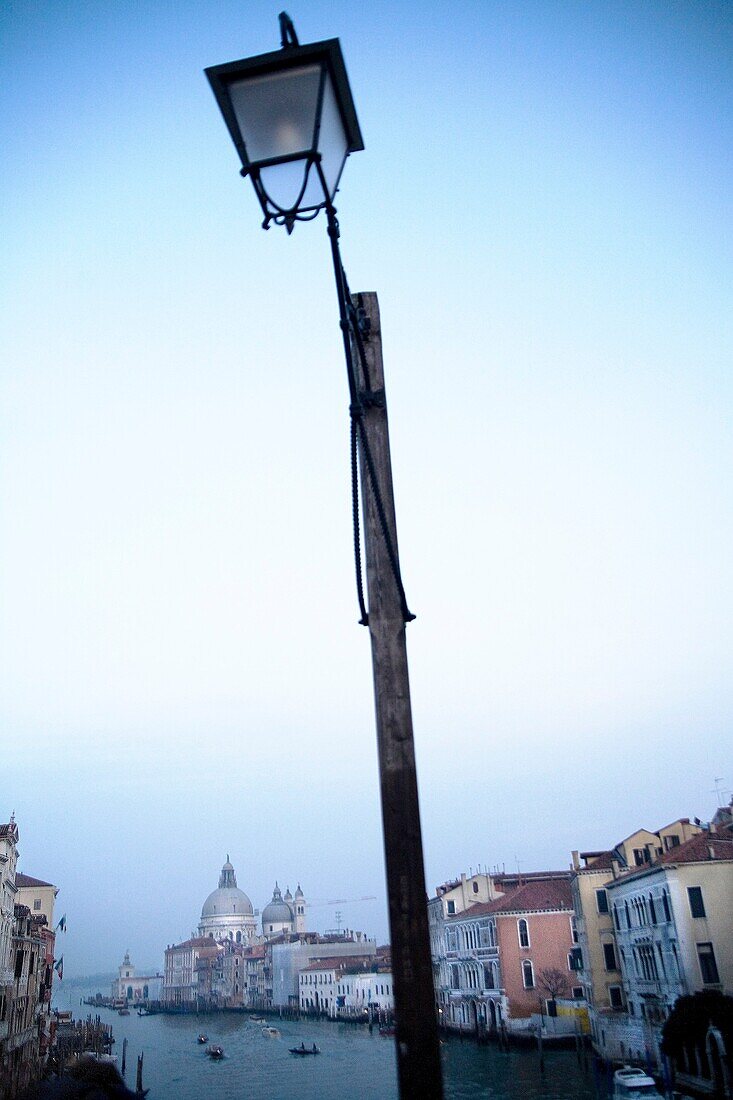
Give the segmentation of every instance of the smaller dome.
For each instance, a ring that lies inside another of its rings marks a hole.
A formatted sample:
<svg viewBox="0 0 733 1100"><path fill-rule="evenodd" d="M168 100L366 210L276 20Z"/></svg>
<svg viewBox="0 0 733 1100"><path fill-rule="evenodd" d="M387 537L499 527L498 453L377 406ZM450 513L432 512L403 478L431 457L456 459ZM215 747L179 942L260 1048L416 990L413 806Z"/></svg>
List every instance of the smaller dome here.
<svg viewBox="0 0 733 1100"><path fill-rule="evenodd" d="M288 887L286 890L284 897L284 901L288 902L292 901L292 895Z"/></svg>
<svg viewBox="0 0 733 1100"><path fill-rule="evenodd" d="M291 923L294 918L293 912L290 906L283 898L281 892L277 883L274 888L272 901L265 907L262 913L262 918L263 930L267 924L276 924Z"/></svg>
<svg viewBox="0 0 733 1100"><path fill-rule="evenodd" d="M295 895L296 898L303 898L304 896L301 888L300 883L298 883Z"/></svg>

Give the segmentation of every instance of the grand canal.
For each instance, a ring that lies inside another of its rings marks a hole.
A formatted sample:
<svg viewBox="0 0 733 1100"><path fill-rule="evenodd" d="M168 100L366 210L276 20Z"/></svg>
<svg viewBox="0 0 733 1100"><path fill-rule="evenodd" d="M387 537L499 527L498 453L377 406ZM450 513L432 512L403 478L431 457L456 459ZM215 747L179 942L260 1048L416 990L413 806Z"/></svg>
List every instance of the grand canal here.
<svg viewBox="0 0 733 1100"><path fill-rule="evenodd" d="M202 1100L209 1097L230 1100L276 1100L295 1095L304 1100L343 1100L350 1097L368 1100L398 1100L393 1040L369 1033L366 1027L306 1019L295 1021L269 1019L282 1032L279 1038L265 1038L261 1027L240 1014L173 1016L121 1017L109 1010L99 1009L101 1020L112 1024L119 1062L125 1037L128 1041L126 1081L134 1089L137 1054L144 1053L144 1084L151 1100ZM480 1046L452 1037L441 1045L448 1100L605 1100L605 1094L597 1091L592 1070L579 1063L574 1051L545 1051L543 1072L535 1049L515 1049L505 1055L492 1044ZM196 1039L201 1030L225 1050L225 1059L213 1063ZM300 1059L288 1053L288 1046L317 1043L321 1056ZM58 1008L71 1007L78 1018L91 1011L80 1005L78 993L75 999L56 997Z"/></svg>

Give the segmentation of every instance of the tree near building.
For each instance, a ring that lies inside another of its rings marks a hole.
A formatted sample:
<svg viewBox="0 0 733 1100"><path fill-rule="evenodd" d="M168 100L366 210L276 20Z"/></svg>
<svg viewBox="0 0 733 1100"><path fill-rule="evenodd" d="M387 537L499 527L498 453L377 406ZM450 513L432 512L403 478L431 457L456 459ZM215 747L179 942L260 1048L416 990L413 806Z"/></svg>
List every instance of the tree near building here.
<svg viewBox="0 0 733 1100"><path fill-rule="evenodd" d="M548 967L540 971L538 977L538 982L539 986L547 995L549 1000L555 1001L557 997L563 997L570 991L570 983L567 976L559 968Z"/></svg>

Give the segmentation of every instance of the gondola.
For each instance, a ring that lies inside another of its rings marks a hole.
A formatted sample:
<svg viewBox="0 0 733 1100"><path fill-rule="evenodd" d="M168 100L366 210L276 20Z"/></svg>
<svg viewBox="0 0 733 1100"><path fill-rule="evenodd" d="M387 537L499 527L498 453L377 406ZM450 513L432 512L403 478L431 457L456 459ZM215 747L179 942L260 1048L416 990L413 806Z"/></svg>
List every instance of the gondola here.
<svg viewBox="0 0 733 1100"><path fill-rule="evenodd" d="M300 1056L316 1055L321 1052L314 1042L311 1048L306 1048L303 1042L300 1047L289 1048L289 1053Z"/></svg>

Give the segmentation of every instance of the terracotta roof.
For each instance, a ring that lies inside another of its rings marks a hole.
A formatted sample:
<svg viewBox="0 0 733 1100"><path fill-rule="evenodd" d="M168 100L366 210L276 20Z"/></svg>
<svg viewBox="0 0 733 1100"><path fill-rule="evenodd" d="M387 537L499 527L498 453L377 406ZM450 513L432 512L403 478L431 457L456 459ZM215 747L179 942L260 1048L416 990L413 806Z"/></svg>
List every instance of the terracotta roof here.
<svg viewBox="0 0 733 1100"><path fill-rule="evenodd" d="M15 882L17 887L49 887L53 888L53 884L47 882L19 872L15 875Z"/></svg>
<svg viewBox="0 0 733 1100"><path fill-rule="evenodd" d="M617 854L612 850L600 852L583 852L579 853L581 859L586 860L586 866L579 868L579 871L595 871L611 869L613 859L618 860Z"/></svg>
<svg viewBox="0 0 733 1100"><path fill-rule="evenodd" d="M490 903L480 903L466 911L462 916L472 916L486 913L501 914L505 913L568 910L572 910L571 884L569 878L529 882L517 888L505 896Z"/></svg>
<svg viewBox="0 0 733 1100"><path fill-rule="evenodd" d="M667 851L653 862L643 865L607 884L611 888L632 879L653 873L662 866L684 863L705 863L717 861L733 862L733 837L704 832L694 836L688 841Z"/></svg>
<svg viewBox="0 0 733 1100"><path fill-rule="evenodd" d="M316 960L301 968L301 972L308 971L331 970L343 969L349 960L348 957L342 956L341 957L327 958Z"/></svg>
<svg viewBox="0 0 733 1100"><path fill-rule="evenodd" d="M193 937L189 939L177 944L170 945L166 950L174 950L193 947L201 949L213 946L218 951L218 943L210 937Z"/></svg>
<svg viewBox="0 0 733 1100"><path fill-rule="evenodd" d="M552 880L557 879L561 880L569 877L570 873L568 870L545 870L547 871L525 872L504 872L492 876L495 883L499 884L505 882L516 882L519 886L527 882Z"/></svg>
<svg viewBox="0 0 733 1100"><path fill-rule="evenodd" d="M656 862L666 864L675 863L709 861L712 859L729 860L733 859L733 838L707 832L701 832L683 844L669 849Z"/></svg>

